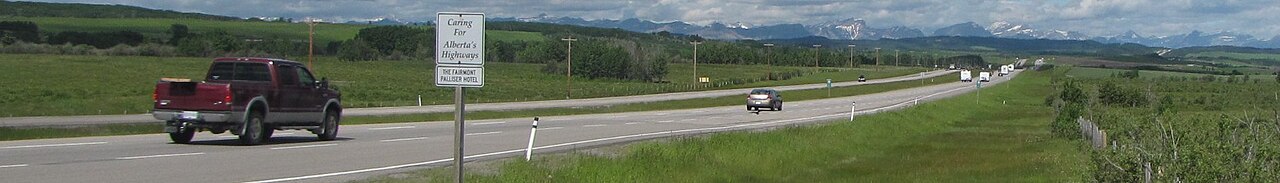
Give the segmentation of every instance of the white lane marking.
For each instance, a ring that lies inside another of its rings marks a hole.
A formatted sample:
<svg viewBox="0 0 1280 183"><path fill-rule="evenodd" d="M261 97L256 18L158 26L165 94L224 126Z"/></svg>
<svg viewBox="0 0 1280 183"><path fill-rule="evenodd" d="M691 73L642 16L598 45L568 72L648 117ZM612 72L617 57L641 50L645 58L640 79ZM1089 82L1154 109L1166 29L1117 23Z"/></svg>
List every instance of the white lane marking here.
<svg viewBox="0 0 1280 183"><path fill-rule="evenodd" d="M639 124L639 122L631 122L627 123L623 123L626 125L630 125Z"/></svg>
<svg viewBox="0 0 1280 183"><path fill-rule="evenodd" d="M625 118L630 116L627 115L620 115L616 116L611 117L613 118Z"/></svg>
<svg viewBox="0 0 1280 183"><path fill-rule="evenodd" d="M716 119L725 118L720 116L716 116L714 117L710 117L707 119Z"/></svg>
<svg viewBox="0 0 1280 183"><path fill-rule="evenodd" d="M27 164L16 164L14 165L0 165L0 168L10 168L21 167L30 166Z"/></svg>
<svg viewBox="0 0 1280 183"><path fill-rule="evenodd" d="M72 143L54 144L34 145L14 146L0 147L0 149L10 149L31 148L54 147L73 146L86 145L90 145L105 144L109 142L86 142L84 143Z"/></svg>
<svg viewBox="0 0 1280 183"><path fill-rule="evenodd" d="M657 123L667 123L674 122L674 120L665 120L661 121L657 121Z"/></svg>
<svg viewBox="0 0 1280 183"><path fill-rule="evenodd" d="M668 115L670 113L656 113L658 114L654 114L660 116Z"/></svg>
<svg viewBox="0 0 1280 183"><path fill-rule="evenodd" d="M171 154L151 155L140 156L122 157L117 158L115 159L122 160L131 160L135 159L154 158L165 157L184 156L199 155L206 154L202 152L198 152L196 153L191 153Z"/></svg>
<svg viewBox="0 0 1280 183"><path fill-rule="evenodd" d="M394 139L380 140L380 142L393 142L402 141L419 140L426 139L429 137L414 137L410 138L406 138Z"/></svg>
<svg viewBox="0 0 1280 183"><path fill-rule="evenodd" d="M684 121L693 121L697 119L682 119L684 120L679 120L683 122Z"/></svg>
<svg viewBox="0 0 1280 183"><path fill-rule="evenodd" d="M401 129L416 128L416 126L397 126L395 127L388 127L372 128L368 128L368 130L384 130Z"/></svg>
<svg viewBox="0 0 1280 183"><path fill-rule="evenodd" d="M232 135L226 135L222 136L219 136L219 138L238 138L238 136Z"/></svg>
<svg viewBox="0 0 1280 183"><path fill-rule="evenodd" d="M550 127L548 128L543 128L538 130L550 130L561 129L564 127Z"/></svg>
<svg viewBox="0 0 1280 183"><path fill-rule="evenodd" d="M493 132L489 132L475 133L471 133L465 134L466 136L481 135L498 134L503 132L500 131L497 131Z"/></svg>
<svg viewBox="0 0 1280 183"><path fill-rule="evenodd" d="M309 145L297 146L281 147L269 148L272 150L294 149L301 148L306 148L321 147L337 145L338 144L318 144L314 145Z"/></svg>
<svg viewBox="0 0 1280 183"><path fill-rule="evenodd" d="M844 113L836 113L827 115L767 122L763 122L716 127L657 132L619 136L572 142L536 147L532 149L536 150L567 146L611 140L668 134L695 131L702 131L719 130L751 126L772 124L803 120L817 119L822 118L832 118L847 115ZM247 182L248 183L266 183L292 181L352 174L395 169L425 165L452 161L452 158L438 160L373 168L313 175L293 177ZM524 148L510 150L467 156L463 158L479 158L489 156L526 151ZM920 98L927 98L938 94L951 92L959 89L954 89L932 95L926 96ZM869 110L878 110L892 106L886 106ZM909 103L904 101L902 104Z"/></svg>
<svg viewBox="0 0 1280 183"><path fill-rule="evenodd" d="M584 125L583 127L591 128L592 127L603 127L608 125L602 125L596 124L598 125Z"/></svg>
<svg viewBox="0 0 1280 183"><path fill-rule="evenodd" d="M485 125L500 124L508 123L505 121L502 121L498 122L492 122L476 123L471 124L473 125Z"/></svg>

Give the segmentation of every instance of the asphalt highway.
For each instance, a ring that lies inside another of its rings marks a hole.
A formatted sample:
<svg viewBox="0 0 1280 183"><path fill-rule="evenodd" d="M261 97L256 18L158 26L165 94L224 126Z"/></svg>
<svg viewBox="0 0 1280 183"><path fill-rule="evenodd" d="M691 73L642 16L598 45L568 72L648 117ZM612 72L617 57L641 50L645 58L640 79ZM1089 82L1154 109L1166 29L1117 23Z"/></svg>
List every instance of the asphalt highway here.
<svg viewBox="0 0 1280 183"><path fill-rule="evenodd" d="M602 106L637 103L704 98L737 95L744 93L751 89L727 89L721 90L669 93L644 95L578 99L517 102L467 104L468 111L522 110L531 109L573 107ZM149 114L130 114L128 115L97 115L75 116L8 117L0 117L0 127L60 126L111 124L138 123L161 123ZM455 109L453 104L441 105L362 108L351 108L344 110L343 117L358 116L395 115L406 114L451 112ZM833 87L876 84L918 79L922 77L927 78L954 73L957 71L938 70L882 79L872 79L865 82L846 82L832 83ZM826 87L825 83L811 84L785 86L775 87L781 91L813 89Z"/></svg>
<svg viewBox="0 0 1280 183"><path fill-rule="evenodd" d="M359 179L399 171L451 165L453 134L452 121L340 126L339 141L317 141L315 135L305 131L277 131L268 144L255 146L239 146L230 134L198 133L192 144L171 144L166 134L159 134L11 141L0 142L0 182L333 182ZM534 154L586 148L656 138L726 131L781 127L836 120L848 120L854 101L859 115L891 110L973 91L974 83L950 83L865 95L817 100L784 102L784 111L766 111L755 114L746 111L744 106L731 106L694 109L541 117ZM466 161L473 161L522 155L530 133L531 118L470 120L466 125ZM995 77L983 86L993 86L1016 76ZM738 93L745 95L745 88Z"/></svg>

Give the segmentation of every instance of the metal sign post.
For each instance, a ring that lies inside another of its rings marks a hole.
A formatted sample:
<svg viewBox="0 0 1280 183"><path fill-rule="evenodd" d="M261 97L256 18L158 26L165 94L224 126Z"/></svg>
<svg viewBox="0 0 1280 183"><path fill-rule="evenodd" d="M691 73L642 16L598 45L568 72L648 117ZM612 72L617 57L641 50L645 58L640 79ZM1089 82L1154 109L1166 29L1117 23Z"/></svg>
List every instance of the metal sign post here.
<svg viewBox="0 0 1280 183"><path fill-rule="evenodd" d="M831 97L832 80L830 79L826 79L827 96L827 97Z"/></svg>
<svg viewBox="0 0 1280 183"><path fill-rule="evenodd" d="M455 91L455 117L454 152L455 182L463 182L464 139L465 133L464 127L465 119L465 87L483 87L484 43L485 36L484 23L484 13L471 13L439 12L437 16L435 59L436 58L435 80L436 86L445 87L453 87Z"/></svg>

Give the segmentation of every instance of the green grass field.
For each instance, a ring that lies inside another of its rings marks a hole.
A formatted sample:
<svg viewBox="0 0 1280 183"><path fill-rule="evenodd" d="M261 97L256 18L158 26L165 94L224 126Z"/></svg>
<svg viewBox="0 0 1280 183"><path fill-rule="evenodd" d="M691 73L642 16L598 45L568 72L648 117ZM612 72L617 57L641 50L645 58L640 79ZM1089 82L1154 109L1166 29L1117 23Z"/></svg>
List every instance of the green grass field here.
<svg viewBox="0 0 1280 183"><path fill-rule="evenodd" d="M168 30L172 24L184 24L194 33L224 31L235 35L265 38L271 38L275 37L297 39L307 39L308 26L303 23L228 21L189 19L146 18L78 18L56 17L1 17L0 21L28 21L35 22L42 32L53 32L74 31L97 32L132 31L141 33L148 38L161 39L166 39L170 36ZM318 24L315 29L316 33L316 42L321 45L325 44L331 41L344 41L354 38L360 29L372 27L368 25L334 24ZM546 40L540 33L509 31L490 30L486 32L489 39L504 41L541 41Z"/></svg>
<svg viewBox="0 0 1280 183"><path fill-rule="evenodd" d="M1052 109L1042 104L1045 95L1051 92L1048 73L1026 72L1006 86L985 88L980 102L973 93L924 104L904 110L860 117L854 122L837 121L826 124L788 128L764 132L731 132L695 137L685 137L636 143L611 149L615 155L602 155L600 151L537 155L529 162L512 158L470 165L467 180L479 182L627 182L641 180L648 182L1082 182L1088 175L1087 156L1080 142L1053 137L1046 128L1054 115ZM435 168L372 178L360 182L451 182L452 168Z"/></svg>
<svg viewBox="0 0 1280 183"><path fill-rule="evenodd" d="M202 78L209 63L209 58L41 55L11 54L0 54L0 72L6 75L0 82L0 107L0 116L94 115L99 114L131 114L146 113L152 107L150 98L155 81L162 77ZM344 106L349 108L364 107L417 105L417 97L421 94L424 105L452 103L452 89L434 86L430 79L433 72L432 64L420 61L342 62L330 57L320 57L313 66L316 76L330 79L343 93ZM683 64L670 64L669 84L618 80L574 78L573 98L587 98L715 89L739 88L787 84L822 83L827 77L837 81L855 80L858 74L866 74L870 79L909 74L924 71L919 68L854 69L806 75L782 81L761 81L745 84L704 87L695 87L686 81L677 80L677 74L691 73L691 68ZM467 96L470 103L503 102L564 99L566 83L564 75L541 73L542 64L494 63L486 64L488 75L485 88L470 89ZM742 66L701 64L699 69L718 83L731 79L756 79L763 76L765 66L753 65ZM811 69L800 67L778 67L779 72Z"/></svg>
<svg viewBox="0 0 1280 183"><path fill-rule="evenodd" d="M1065 74L1072 77L1087 78L1098 78L1111 77L1113 74L1131 71L1127 69L1090 68L1088 67L1073 67ZM1146 78L1173 77L1193 77L1198 78L1208 75L1206 74L1163 71L1139 70L1139 77Z"/></svg>
<svg viewBox="0 0 1280 183"><path fill-rule="evenodd" d="M1202 52L1187 54L1187 57L1224 57L1238 59L1246 59L1244 60L1253 59L1260 59L1269 60L1280 61L1280 54L1254 53L1243 53L1229 52L1216 51L1212 52Z"/></svg>

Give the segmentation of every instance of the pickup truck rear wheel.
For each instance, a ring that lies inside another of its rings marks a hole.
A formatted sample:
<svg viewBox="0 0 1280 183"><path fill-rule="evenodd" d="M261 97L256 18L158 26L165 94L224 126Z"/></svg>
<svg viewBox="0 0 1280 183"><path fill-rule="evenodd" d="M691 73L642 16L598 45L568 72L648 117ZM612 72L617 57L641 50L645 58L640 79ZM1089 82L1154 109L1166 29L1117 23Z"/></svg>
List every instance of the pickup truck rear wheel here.
<svg viewBox="0 0 1280 183"><path fill-rule="evenodd" d="M328 141L336 139L339 123L338 125L340 119L338 114L334 112L328 112L325 117L322 123L322 128L323 132L318 134L317 135L320 140L324 141Z"/></svg>
<svg viewBox="0 0 1280 183"><path fill-rule="evenodd" d="M173 132L169 133L169 136L174 143L181 144L186 144L190 142L193 138L195 131L190 129L185 129L187 130L182 130L178 132Z"/></svg>
<svg viewBox="0 0 1280 183"><path fill-rule="evenodd" d="M239 134L239 140L240 144L245 145L255 145L260 144L265 141L264 135L271 132L265 132L263 124L264 115L260 113L255 112L250 114L250 118L244 123L243 127L244 133Z"/></svg>

